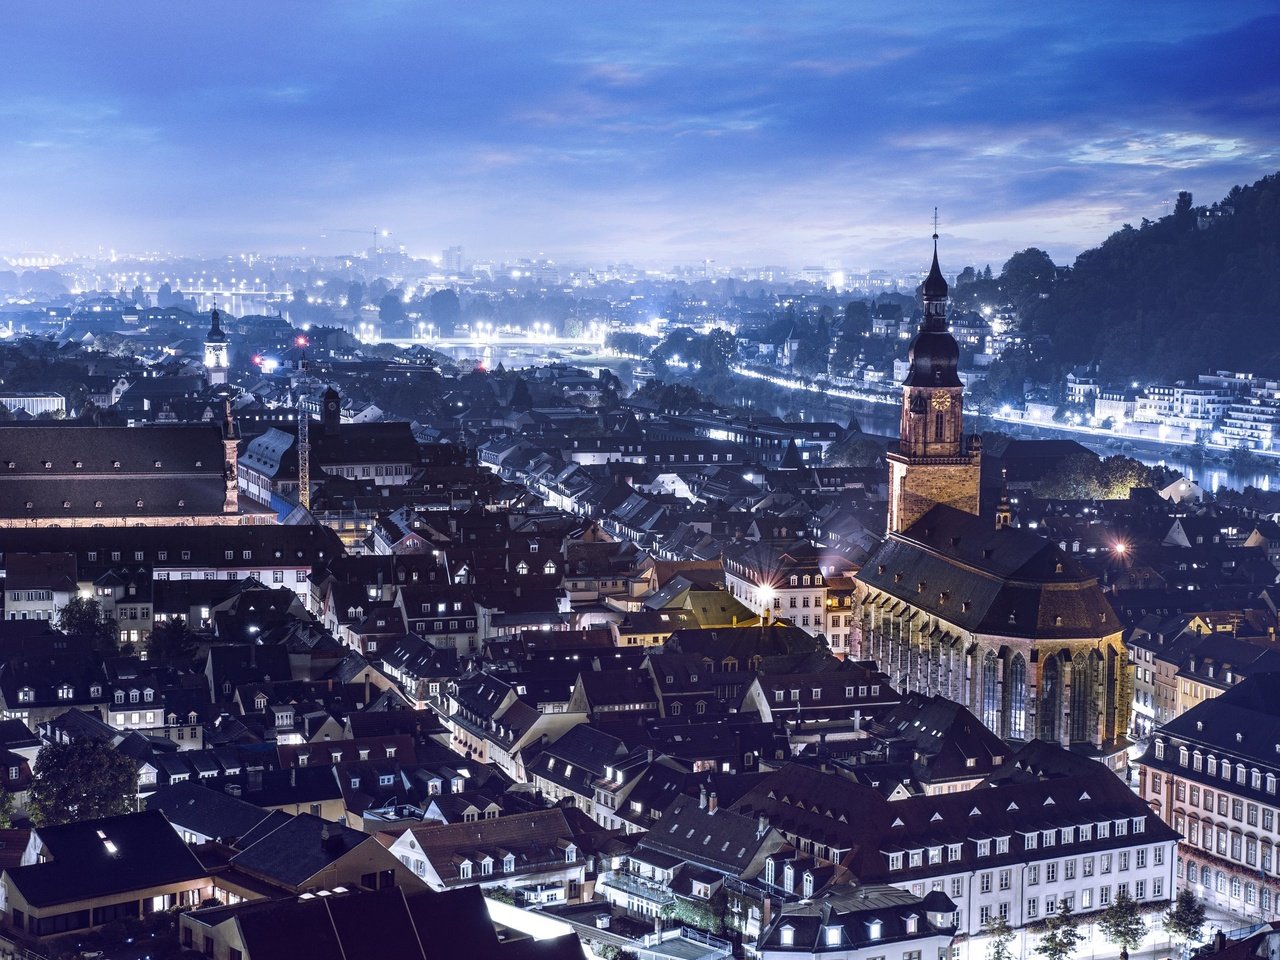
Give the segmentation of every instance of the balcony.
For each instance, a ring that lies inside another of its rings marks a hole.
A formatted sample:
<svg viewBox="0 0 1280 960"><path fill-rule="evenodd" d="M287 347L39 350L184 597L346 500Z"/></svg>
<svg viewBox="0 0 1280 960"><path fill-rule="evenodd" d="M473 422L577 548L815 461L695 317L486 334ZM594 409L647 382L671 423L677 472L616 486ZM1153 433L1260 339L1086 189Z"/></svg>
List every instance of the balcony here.
<svg viewBox="0 0 1280 960"><path fill-rule="evenodd" d="M675 901L675 897L667 886L659 882L621 871L609 871L602 874L597 882L598 887L602 886L646 901L659 907Z"/></svg>

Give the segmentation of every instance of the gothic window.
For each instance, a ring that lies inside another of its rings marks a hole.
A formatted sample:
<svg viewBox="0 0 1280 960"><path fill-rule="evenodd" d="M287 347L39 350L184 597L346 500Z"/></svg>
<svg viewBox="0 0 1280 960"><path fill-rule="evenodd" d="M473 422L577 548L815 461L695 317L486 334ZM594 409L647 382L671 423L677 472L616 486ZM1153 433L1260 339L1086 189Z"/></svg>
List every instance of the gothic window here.
<svg viewBox="0 0 1280 960"><path fill-rule="evenodd" d="M999 672L999 662L995 652L988 652L983 662L982 689L982 718L985 725L991 730L999 734L1002 727L1000 721Z"/></svg>
<svg viewBox="0 0 1280 960"><path fill-rule="evenodd" d="M1061 674L1060 657L1050 656L1045 663L1043 669L1043 681L1039 707L1039 737L1050 742L1058 740L1058 727L1061 692Z"/></svg>
<svg viewBox="0 0 1280 960"><path fill-rule="evenodd" d="M1007 684L1010 694L1009 737L1013 739L1026 739L1026 664L1022 654L1018 653L1014 655L1009 667Z"/></svg>
<svg viewBox="0 0 1280 960"><path fill-rule="evenodd" d="M1089 741L1089 731L1092 714L1091 680L1093 672L1087 656L1083 653L1076 656L1072 664L1071 677L1071 696L1070 737L1073 742Z"/></svg>
<svg viewBox="0 0 1280 960"><path fill-rule="evenodd" d="M934 438L935 442L941 442L944 438L944 432L945 426L944 422L945 418L943 412L935 413L934 420Z"/></svg>

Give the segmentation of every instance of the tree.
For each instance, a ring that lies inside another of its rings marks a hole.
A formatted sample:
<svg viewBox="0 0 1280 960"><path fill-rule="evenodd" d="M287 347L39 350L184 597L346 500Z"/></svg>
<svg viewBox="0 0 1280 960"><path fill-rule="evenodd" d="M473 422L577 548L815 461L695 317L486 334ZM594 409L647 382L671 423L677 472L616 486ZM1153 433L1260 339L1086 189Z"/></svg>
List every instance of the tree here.
<svg viewBox="0 0 1280 960"><path fill-rule="evenodd" d="M146 643L148 659L165 663L183 662L188 661L196 654L196 644L194 638L185 621L180 619L172 619L156 625L148 636Z"/></svg>
<svg viewBox="0 0 1280 960"><path fill-rule="evenodd" d="M33 821L38 825L63 823L129 813L134 810L137 787L137 772L133 761L104 742L86 739L46 744L40 751L35 762L29 804Z"/></svg>
<svg viewBox="0 0 1280 960"><path fill-rule="evenodd" d="M1121 947L1121 960L1127 960L1130 951L1140 945L1147 933L1147 927L1139 912L1138 904L1123 887L1116 895L1099 920L1099 928L1108 941Z"/></svg>
<svg viewBox="0 0 1280 960"><path fill-rule="evenodd" d="M12 820L15 807L15 802L13 794L6 790L0 787L0 829L8 829L12 827Z"/></svg>
<svg viewBox="0 0 1280 960"><path fill-rule="evenodd" d="M382 297L379 303L379 318L382 323L389 327L402 323L406 317L403 295L398 291L391 291Z"/></svg>
<svg viewBox="0 0 1280 960"><path fill-rule="evenodd" d="M1011 947L1015 935L1005 918L996 916L986 926L986 932L990 939L988 946L987 960L1015 960Z"/></svg>
<svg viewBox="0 0 1280 960"><path fill-rule="evenodd" d="M1058 912L1046 920L1047 929L1035 951L1048 960L1068 960L1083 937L1078 929L1075 917L1064 898Z"/></svg>
<svg viewBox="0 0 1280 960"><path fill-rule="evenodd" d="M1163 920L1165 929L1171 938L1186 946L1200 941L1206 915L1205 905L1190 889L1185 888L1179 892L1175 901L1164 915Z"/></svg>
<svg viewBox="0 0 1280 960"><path fill-rule="evenodd" d="M98 647L104 649L115 650L117 621L109 615L96 599L81 597L74 597L58 613L58 628L66 633L93 637Z"/></svg>
<svg viewBox="0 0 1280 960"><path fill-rule="evenodd" d="M886 444L868 435L860 433L852 433L847 436L829 445L823 456L823 466L838 467L873 467L886 453Z"/></svg>

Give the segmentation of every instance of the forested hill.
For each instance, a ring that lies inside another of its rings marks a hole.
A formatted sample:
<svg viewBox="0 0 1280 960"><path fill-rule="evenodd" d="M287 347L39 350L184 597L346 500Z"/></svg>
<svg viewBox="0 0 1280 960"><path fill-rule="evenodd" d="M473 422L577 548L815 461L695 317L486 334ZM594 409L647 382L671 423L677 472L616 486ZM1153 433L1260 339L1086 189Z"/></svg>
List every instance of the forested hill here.
<svg viewBox="0 0 1280 960"><path fill-rule="evenodd" d="M1174 213L1154 222L1144 221L1139 229L1127 225L1096 248L1079 255L1072 270L1048 285L1046 295L1024 304L1023 319L1033 332L1050 335L1056 360L1070 363L1098 361L1105 381L1176 379L1217 368L1280 375L1280 173L1246 187L1234 187L1225 199L1209 206L1195 206L1189 193L1180 194Z"/></svg>

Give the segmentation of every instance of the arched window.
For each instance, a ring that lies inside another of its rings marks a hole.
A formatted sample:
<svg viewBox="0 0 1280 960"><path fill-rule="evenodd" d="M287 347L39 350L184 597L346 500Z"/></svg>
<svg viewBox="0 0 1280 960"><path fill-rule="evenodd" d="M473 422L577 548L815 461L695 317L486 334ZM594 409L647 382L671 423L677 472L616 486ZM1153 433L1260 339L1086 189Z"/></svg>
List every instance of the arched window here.
<svg viewBox="0 0 1280 960"><path fill-rule="evenodd" d="M1072 663L1071 676L1071 722L1070 737L1073 742L1090 741L1090 728L1094 721L1093 710L1092 684L1093 672L1089 658L1082 653L1077 655Z"/></svg>
<svg viewBox="0 0 1280 960"><path fill-rule="evenodd" d="M940 442L944 439L945 421L944 413L935 413L934 422L934 438L935 442Z"/></svg>
<svg viewBox="0 0 1280 960"><path fill-rule="evenodd" d="M1009 691L1010 714L1009 719L1009 738L1014 739L1026 739L1026 663L1021 653L1016 653L1010 662L1009 666L1007 684Z"/></svg>
<svg viewBox="0 0 1280 960"><path fill-rule="evenodd" d="M984 724L999 736L1002 731L1000 712L999 681L999 661L994 651L989 651L983 661L982 686L982 719Z"/></svg>
<svg viewBox="0 0 1280 960"><path fill-rule="evenodd" d="M1039 737L1047 741L1058 741L1058 730L1061 695L1061 659L1057 656L1050 656L1045 663L1043 669L1043 680L1039 711Z"/></svg>

